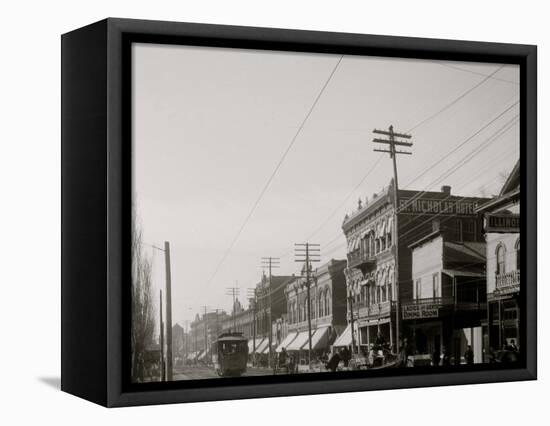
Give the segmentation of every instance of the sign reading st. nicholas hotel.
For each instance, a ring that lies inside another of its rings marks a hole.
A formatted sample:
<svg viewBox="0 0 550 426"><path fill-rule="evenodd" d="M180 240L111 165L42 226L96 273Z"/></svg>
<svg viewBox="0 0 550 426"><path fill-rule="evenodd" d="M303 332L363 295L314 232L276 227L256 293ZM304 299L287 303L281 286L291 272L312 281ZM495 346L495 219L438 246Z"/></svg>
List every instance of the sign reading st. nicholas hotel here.
<svg viewBox="0 0 550 426"><path fill-rule="evenodd" d="M423 214L458 215L473 215L479 203L477 201L467 200L426 199L422 198L418 199L405 199L400 200L400 213Z"/></svg>

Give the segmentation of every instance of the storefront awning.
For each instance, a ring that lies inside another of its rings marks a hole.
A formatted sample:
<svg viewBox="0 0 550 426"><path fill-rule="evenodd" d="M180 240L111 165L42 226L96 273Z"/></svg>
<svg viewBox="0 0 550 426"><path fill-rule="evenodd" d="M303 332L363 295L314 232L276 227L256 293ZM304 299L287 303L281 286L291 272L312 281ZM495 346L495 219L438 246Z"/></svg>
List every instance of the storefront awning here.
<svg viewBox="0 0 550 426"><path fill-rule="evenodd" d="M485 278L486 274L484 273L467 271L463 270L443 269L442 272L452 278L459 277L476 277Z"/></svg>
<svg viewBox="0 0 550 426"><path fill-rule="evenodd" d="M317 350L321 349L328 348L329 344L329 327L321 327L316 329L314 334L312 336L311 342L312 350ZM307 340L303 348L304 349L308 349L308 343Z"/></svg>
<svg viewBox="0 0 550 426"><path fill-rule="evenodd" d="M257 342L256 346L256 350L255 353L260 354L262 353L269 344L269 340L268 338L264 338L259 344Z"/></svg>
<svg viewBox="0 0 550 426"><path fill-rule="evenodd" d="M197 360L201 360L205 358L206 356L206 351L202 350L204 351L201 351L197 358Z"/></svg>
<svg viewBox="0 0 550 426"><path fill-rule="evenodd" d="M308 342L308 332L306 331L304 332L300 332L296 337L286 348L287 351L296 351L300 350L305 343Z"/></svg>
<svg viewBox="0 0 550 426"><path fill-rule="evenodd" d="M248 350L249 354L253 353L255 347L256 349L262 341L264 339L260 338L256 338L254 343L254 339L252 339L248 340Z"/></svg>
<svg viewBox="0 0 550 426"><path fill-rule="evenodd" d="M333 346L338 347L348 346L352 344L351 327L349 323L346 328L342 333L336 340L333 345Z"/></svg>
<svg viewBox="0 0 550 426"><path fill-rule="evenodd" d="M281 352L283 348L287 349L287 348L294 340L298 335L298 333L296 332L291 332L293 333L289 333L277 347L276 350L277 353Z"/></svg>

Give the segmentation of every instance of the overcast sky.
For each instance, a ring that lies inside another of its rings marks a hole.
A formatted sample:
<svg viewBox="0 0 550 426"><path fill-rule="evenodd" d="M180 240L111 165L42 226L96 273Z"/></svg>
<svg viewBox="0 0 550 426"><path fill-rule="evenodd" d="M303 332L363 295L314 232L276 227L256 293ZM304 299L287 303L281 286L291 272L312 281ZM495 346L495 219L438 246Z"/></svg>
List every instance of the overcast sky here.
<svg viewBox="0 0 550 426"><path fill-rule="evenodd" d="M489 139L520 112L516 105L443 161L437 161L519 100L519 66L488 64L344 56L304 126L236 242L214 276L215 271L340 58L336 55L144 44L133 45L133 183L134 199L146 243L161 246L166 239L171 243L174 323L193 318L202 305L229 310L232 302L225 289L238 283L242 295L261 278L260 257L282 255L280 274L291 274L299 270L291 251L295 242L321 243L322 260L345 259L345 245L341 225L345 214L356 209L358 198L370 197L390 182L392 175L391 159L373 151L372 130L393 125L396 131L412 133L412 156L398 156L399 181L402 188L426 190L449 184L454 195L488 195L498 193L503 172L509 172L519 157L519 128L517 124L494 140ZM153 256L155 292L164 287L164 254L144 245L144 250ZM438 178L472 152L476 152L469 161L441 182ZM439 111L498 69L497 73L445 110ZM356 191L349 195L374 165L378 164ZM414 178L429 167L429 172L413 182Z"/></svg>

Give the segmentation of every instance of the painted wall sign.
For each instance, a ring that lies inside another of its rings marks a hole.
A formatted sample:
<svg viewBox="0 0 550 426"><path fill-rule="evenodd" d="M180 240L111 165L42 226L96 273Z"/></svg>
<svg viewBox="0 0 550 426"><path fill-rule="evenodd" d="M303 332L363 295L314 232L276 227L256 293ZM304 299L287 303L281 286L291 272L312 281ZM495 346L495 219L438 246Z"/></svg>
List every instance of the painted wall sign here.
<svg viewBox="0 0 550 426"><path fill-rule="evenodd" d="M419 199L411 202L410 199L400 199L400 213L421 214L431 214L429 213L447 215L474 215L478 205L478 201L466 200L449 200L427 199Z"/></svg>
<svg viewBox="0 0 550 426"><path fill-rule="evenodd" d="M434 318L439 317L439 306L435 304L412 304L403 306L402 310L404 320L411 319Z"/></svg>
<svg viewBox="0 0 550 426"><path fill-rule="evenodd" d="M486 214L486 232L507 233L520 233L520 218L519 214L500 214Z"/></svg>

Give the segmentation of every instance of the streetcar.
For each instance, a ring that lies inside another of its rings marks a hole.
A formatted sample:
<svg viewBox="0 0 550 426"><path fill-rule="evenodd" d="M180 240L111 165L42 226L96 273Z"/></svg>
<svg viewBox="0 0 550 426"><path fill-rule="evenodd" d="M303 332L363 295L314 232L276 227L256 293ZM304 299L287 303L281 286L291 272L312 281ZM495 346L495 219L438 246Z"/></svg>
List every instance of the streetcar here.
<svg viewBox="0 0 550 426"><path fill-rule="evenodd" d="M213 346L212 354L215 371L220 377L239 377L246 371L248 356L248 340L244 337L242 333L230 332L220 335Z"/></svg>

